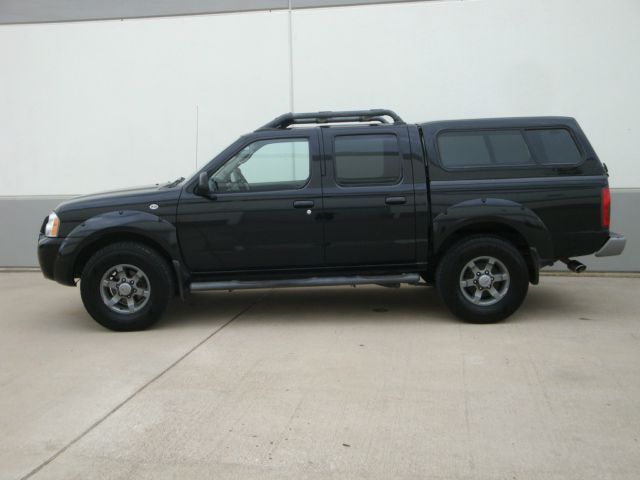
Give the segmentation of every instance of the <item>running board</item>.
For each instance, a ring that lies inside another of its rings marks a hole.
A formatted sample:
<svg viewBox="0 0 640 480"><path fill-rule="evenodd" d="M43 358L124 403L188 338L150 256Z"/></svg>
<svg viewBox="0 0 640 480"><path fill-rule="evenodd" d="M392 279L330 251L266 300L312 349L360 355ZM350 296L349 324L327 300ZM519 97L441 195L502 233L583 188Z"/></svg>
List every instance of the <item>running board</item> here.
<svg viewBox="0 0 640 480"><path fill-rule="evenodd" d="M271 280L243 281L237 280L205 282L195 282L190 284L190 291L224 290L249 289L278 288L320 286L359 285L369 284L390 285L402 283L418 284L421 276L417 273L411 273L409 274L365 276L316 277L297 279Z"/></svg>

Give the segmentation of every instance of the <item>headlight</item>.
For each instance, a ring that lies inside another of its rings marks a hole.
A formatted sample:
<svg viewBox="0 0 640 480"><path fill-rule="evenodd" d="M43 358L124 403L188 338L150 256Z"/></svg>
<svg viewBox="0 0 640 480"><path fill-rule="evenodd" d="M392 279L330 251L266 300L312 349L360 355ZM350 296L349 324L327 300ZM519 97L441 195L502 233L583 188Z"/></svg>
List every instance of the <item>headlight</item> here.
<svg viewBox="0 0 640 480"><path fill-rule="evenodd" d="M54 211L49 216L45 228L45 236L50 237L57 237L59 231L60 221L58 217Z"/></svg>

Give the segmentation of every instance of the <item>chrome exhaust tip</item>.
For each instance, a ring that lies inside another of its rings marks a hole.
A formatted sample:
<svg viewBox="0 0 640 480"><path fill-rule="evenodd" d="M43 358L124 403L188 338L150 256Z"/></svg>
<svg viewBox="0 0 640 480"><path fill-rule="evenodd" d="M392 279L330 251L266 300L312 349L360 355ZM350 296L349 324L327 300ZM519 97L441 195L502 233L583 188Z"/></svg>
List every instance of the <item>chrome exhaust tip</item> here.
<svg viewBox="0 0 640 480"><path fill-rule="evenodd" d="M587 267L582 263L576 260L566 259L561 259L562 262L566 264L567 268L575 273L581 273L585 271L586 271Z"/></svg>

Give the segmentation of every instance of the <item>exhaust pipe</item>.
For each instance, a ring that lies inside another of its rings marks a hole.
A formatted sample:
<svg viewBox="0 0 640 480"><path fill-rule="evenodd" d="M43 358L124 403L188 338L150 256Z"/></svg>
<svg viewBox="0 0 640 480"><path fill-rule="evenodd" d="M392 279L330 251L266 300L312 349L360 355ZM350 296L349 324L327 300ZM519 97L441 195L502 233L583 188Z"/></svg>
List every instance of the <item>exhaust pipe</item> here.
<svg viewBox="0 0 640 480"><path fill-rule="evenodd" d="M561 259L562 262L566 264L567 268L575 273L581 273L585 271L586 271L587 267L582 263L576 260L566 259Z"/></svg>

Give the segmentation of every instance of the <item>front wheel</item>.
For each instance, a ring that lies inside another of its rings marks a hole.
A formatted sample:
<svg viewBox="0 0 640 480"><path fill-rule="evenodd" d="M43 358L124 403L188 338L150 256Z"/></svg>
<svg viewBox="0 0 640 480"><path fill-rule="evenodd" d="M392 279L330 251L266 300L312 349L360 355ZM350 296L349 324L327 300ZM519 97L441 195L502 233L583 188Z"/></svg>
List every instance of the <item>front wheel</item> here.
<svg viewBox="0 0 640 480"><path fill-rule="evenodd" d="M436 284L440 296L449 309L458 317L470 323L491 323L503 320L516 311L523 301L528 290L529 279L527 265L522 255L512 244L498 237L475 236L456 244L450 248L439 263L436 273Z"/></svg>
<svg viewBox="0 0 640 480"><path fill-rule="evenodd" d="M120 242L108 246L98 251L90 258L82 272L80 286L82 301L90 315L99 323L105 327L117 331L129 331L146 329L155 323L161 316L172 296L173 289L171 272L167 263L156 251L144 245L131 242Z"/></svg>

